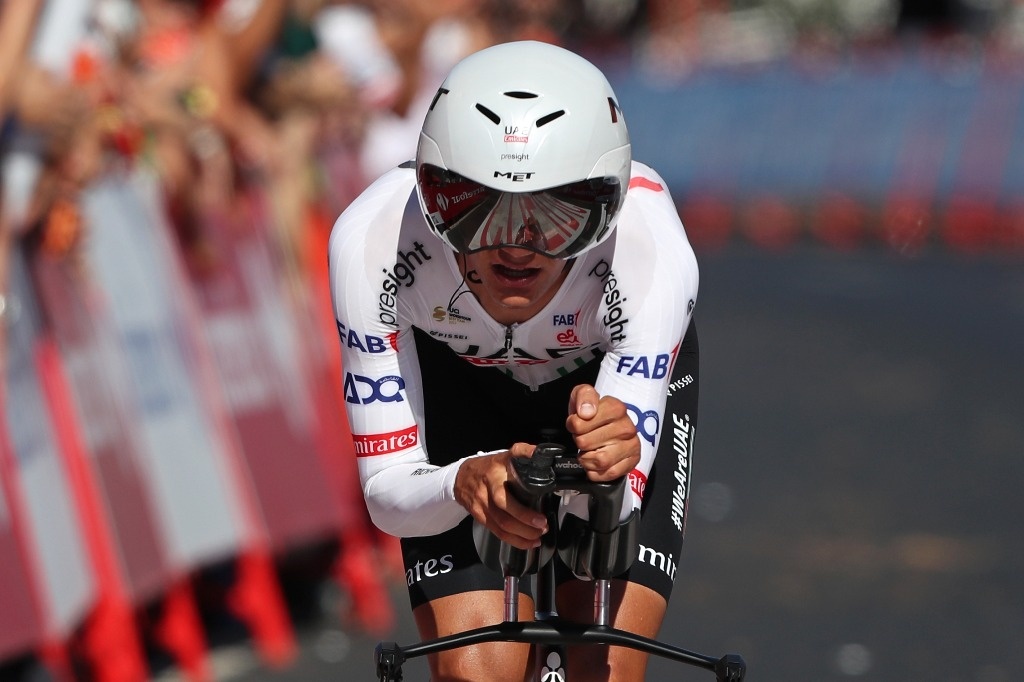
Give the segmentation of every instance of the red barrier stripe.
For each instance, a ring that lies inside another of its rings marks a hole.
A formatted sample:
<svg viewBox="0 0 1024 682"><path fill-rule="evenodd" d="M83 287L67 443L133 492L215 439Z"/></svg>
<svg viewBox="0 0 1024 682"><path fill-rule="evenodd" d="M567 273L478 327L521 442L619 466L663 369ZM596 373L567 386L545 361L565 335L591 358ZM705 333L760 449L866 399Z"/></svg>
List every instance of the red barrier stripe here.
<svg viewBox="0 0 1024 682"><path fill-rule="evenodd" d="M52 339L42 338L37 345L36 360L52 418L61 455L67 471L98 586L97 606L86 622L83 635L84 648L98 682L137 682L147 678L147 669L133 609L115 541L104 513L97 481L89 465L69 387L63 369L58 349Z"/></svg>
<svg viewBox="0 0 1024 682"><path fill-rule="evenodd" d="M382 634L390 630L395 618L387 583L380 569L381 550L398 549L397 539L389 537L375 543L372 526L368 520L363 502L354 452L355 445L344 407L341 360L334 318L327 261L323 256L327 251L332 225L321 210L314 207L307 212L307 227L301 245L306 274L315 304L313 308L319 332L309 340L322 353L324 365L323 371L316 372L318 396L316 403L320 413L321 453L324 457L344 511L340 536L340 552L333 568L333 575L341 587L353 596L351 614L367 631ZM405 570L399 555L396 565L400 574Z"/></svg>
<svg viewBox="0 0 1024 682"><path fill-rule="evenodd" d="M184 577L167 589L163 602L163 614L154 629L155 637L161 645L171 652L181 668L186 671L191 682L206 682L212 679L212 675L206 654L207 642L189 577Z"/></svg>

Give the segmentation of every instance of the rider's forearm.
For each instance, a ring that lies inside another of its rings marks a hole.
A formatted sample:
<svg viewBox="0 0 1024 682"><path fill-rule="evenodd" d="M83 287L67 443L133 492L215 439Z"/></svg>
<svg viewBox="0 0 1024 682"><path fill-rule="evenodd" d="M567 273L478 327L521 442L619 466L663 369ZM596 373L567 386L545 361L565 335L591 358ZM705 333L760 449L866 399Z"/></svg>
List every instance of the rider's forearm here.
<svg viewBox="0 0 1024 682"><path fill-rule="evenodd" d="M18 62L23 56L34 34L34 27L42 0L19 0L0 3L0 119L2 121L4 113L10 102L10 89L14 80L20 69L16 68Z"/></svg>
<svg viewBox="0 0 1024 682"><path fill-rule="evenodd" d="M370 516L375 525L386 533L399 537L410 537L434 535L451 529L466 517L468 511L455 500L454 491L455 479L462 460L443 467L438 467L422 462L412 462L396 464L378 471L363 480L363 492Z"/></svg>

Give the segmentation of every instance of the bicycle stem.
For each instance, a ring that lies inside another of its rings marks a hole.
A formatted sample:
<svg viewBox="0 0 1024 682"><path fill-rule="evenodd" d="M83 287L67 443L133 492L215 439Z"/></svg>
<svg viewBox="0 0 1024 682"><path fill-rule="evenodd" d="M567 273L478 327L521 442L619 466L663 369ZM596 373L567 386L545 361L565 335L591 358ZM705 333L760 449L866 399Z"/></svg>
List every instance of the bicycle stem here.
<svg viewBox="0 0 1024 682"><path fill-rule="evenodd" d="M519 578L514 575L506 575L504 578L504 620L507 622L514 622L518 621L518 608Z"/></svg>
<svg viewBox="0 0 1024 682"><path fill-rule="evenodd" d="M594 585L594 624L601 626L610 625L610 579L597 579ZM504 622L518 622L518 610L519 578L514 575L506 575L504 579ZM549 616L557 614L551 613L539 614Z"/></svg>
<svg viewBox="0 0 1024 682"><path fill-rule="evenodd" d="M609 625L610 603L610 580L606 579L599 579L595 581L594 600L594 624L601 626Z"/></svg>

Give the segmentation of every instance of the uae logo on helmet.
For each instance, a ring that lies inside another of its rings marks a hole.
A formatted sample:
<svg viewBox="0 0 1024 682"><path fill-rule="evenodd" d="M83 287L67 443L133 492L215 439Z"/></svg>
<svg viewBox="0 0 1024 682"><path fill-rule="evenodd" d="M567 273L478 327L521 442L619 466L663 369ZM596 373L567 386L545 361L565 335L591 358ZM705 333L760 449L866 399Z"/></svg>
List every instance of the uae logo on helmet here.
<svg viewBox="0 0 1024 682"><path fill-rule="evenodd" d="M505 126L504 131L504 143L527 143L529 139L528 131L520 131L519 126Z"/></svg>

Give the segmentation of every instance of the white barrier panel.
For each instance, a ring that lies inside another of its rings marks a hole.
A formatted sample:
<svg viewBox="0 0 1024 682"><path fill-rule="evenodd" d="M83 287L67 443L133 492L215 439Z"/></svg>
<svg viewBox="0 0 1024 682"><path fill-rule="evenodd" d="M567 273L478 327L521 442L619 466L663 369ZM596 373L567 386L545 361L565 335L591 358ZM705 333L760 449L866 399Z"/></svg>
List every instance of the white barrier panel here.
<svg viewBox="0 0 1024 682"><path fill-rule="evenodd" d="M25 524L25 547L32 579L37 589L44 634L50 640L64 640L82 620L95 599L95 583L83 542L71 488L64 469L37 364L37 344L40 338L39 313L22 254L16 249L11 255L10 290L12 300L17 301L17 309L9 320L7 331L6 393L4 423L14 461L11 473L24 505L20 515ZM9 618L8 614L0 611L0 619Z"/></svg>
<svg viewBox="0 0 1024 682"><path fill-rule="evenodd" d="M203 384L211 379L200 375L199 344L190 315L187 287L182 286L178 250L169 240L155 179L141 170L128 175L104 177L82 194L81 205L87 228L87 261L101 291L123 354L139 411L139 427L145 447L141 449L148 490L158 514L173 566L194 567L229 557L243 544L245 529L238 491L231 477L228 447Z"/></svg>
<svg viewBox="0 0 1024 682"><path fill-rule="evenodd" d="M103 520L113 531L116 541L116 550L130 599L135 604L143 604L160 594L173 580L156 511L148 494L143 473L140 469L142 436L137 427L137 409L126 365L106 310L97 305L92 278L81 275L72 261L43 253L34 258L32 268L40 300L59 348L85 450L102 495L105 514Z"/></svg>
<svg viewBox="0 0 1024 682"><path fill-rule="evenodd" d="M310 385L301 362L304 352L297 332L300 327L293 308L285 298L283 278L264 235L266 216L255 194L241 194L230 212L206 216L203 232L207 251L202 263L190 268L191 280L201 308L204 332L213 354L227 408L235 427L273 549L283 550L306 541L335 535L340 525L340 505L318 452L316 411Z"/></svg>

